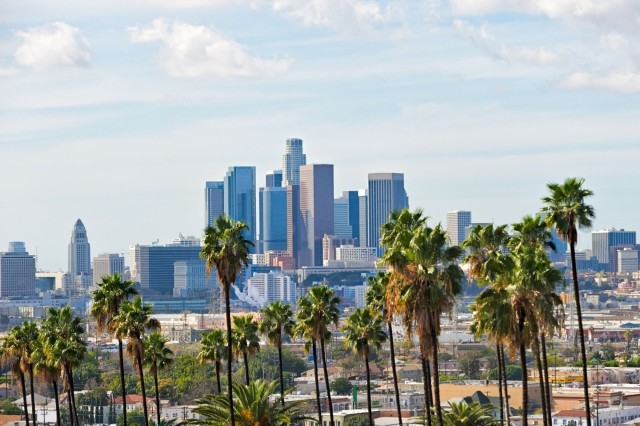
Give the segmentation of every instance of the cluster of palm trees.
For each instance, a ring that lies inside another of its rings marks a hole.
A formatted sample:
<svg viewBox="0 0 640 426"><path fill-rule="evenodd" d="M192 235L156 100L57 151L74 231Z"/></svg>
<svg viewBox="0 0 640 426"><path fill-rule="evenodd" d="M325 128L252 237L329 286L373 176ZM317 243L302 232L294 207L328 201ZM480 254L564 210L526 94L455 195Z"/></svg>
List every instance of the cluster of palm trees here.
<svg viewBox="0 0 640 426"><path fill-rule="evenodd" d="M36 425L36 416L34 382L36 377L42 382L52 386L55 397L57 424L61 425L59 404L60 380L67 389L67 400L69 405L70 425L79 425L74 394L73 370L82 362L87 350L83 336L84 330L82 319L75 315L71 307L67 306L62 308L49 308L44 319L38 323L32 321L28 321L11 329L0 347L2 362L10 365L13 375L19 380L22 393L25 420L27 425ZM28 377L31 400L31 417L29 411L26 381Z"/></svg>

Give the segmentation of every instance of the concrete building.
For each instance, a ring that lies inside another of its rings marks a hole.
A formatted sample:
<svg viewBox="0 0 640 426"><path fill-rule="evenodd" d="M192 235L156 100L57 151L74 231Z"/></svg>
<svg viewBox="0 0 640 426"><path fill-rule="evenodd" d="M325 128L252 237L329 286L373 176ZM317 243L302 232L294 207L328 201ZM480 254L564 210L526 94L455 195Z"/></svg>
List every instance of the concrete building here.
<svg viewBox="0 0 640 426"><path fill-rule="evenodd" d="M356 242L353 238L349 237L343 237L332 235L324 235L322 244L323 256L323 265L327 262L332 260L336 260L336 249L344 245L349 245L353 246Z"/></svg>
<svg viewBox="0 0 640 426"><path fill-rule="evenodd" d="M91 272L91 258L90 247L85 226L81 220L78 218L72 230L71 240L68 246L68 271L71 276L85 274L89 275Z"/></svg>
<svg viewBox="0 0 640 426"><path fill-rule="evenodd" d="M299 263L296 267L307 266L322 266L322 240L325 234L333 235L334 217L333 201L334 181L334 170L332 164L312 164L300 166L300 215L302 228L300 232Z"/></svg>
<svg viewBox="0 0 640 426"><path fill-rule="evenodd" d="M216 218L224 213L224 182L220 181L207 181L205 184L205 227L210 226Z"/></svg>
<svg viewBox="0 0 640 426"><path fill-rule="evenodd" d="M610 228L592 232L592 248L594 256L598 259L598 262L606 272L614 272L617 265L617 260L615 256L615 247L626 245L635 246L636 242L636 231L626 231L623 229ZM613 264L610 263L613 256Z"/></svg>
<svg viewBox="0 0 640 426"><path fill-rule="evenodd" d="M342 245L336 249L336 260L340 261L353 262L375 262L377 259L377 249L374 247L356 247L352 245Z"/></svg>
<svg viewBox="0 0 640 426"><path fill-rule="evenodd" d="M451 246L458 246L465 239L466 229L471 223L471 212L469 211L456 210L447 213L447 232Z"/></svg>
<svg viewBox="0 0 640 426"><path fill-rule="evenodd" d="M9 242L8 252L0 253L0 297L33 297L35 293L36 269L35 260L35 256L29 255L23 242Z"/></svg>
<svg viewBox="0 0 640 426"><path fill-rule="evenodd" d="M248 227L245 238L255 244L257 233L257 222L256 218L257 214L256 203L256 169L252 166L234 166L229 168L224 180L224 212L231 218L235 220L244 222Z"/></svg>
<svg viewBox="0 0 640 426"><path fill-rule="evenodd" d="M174 274L173 297L185 297L206 296L208 292L212 291L217 283L217 275L214 270L208 280L206 277L206 271L205 262L200 259L188 259L174 262Z"/></svg>
<svg viewBox="0 0 640 426"><path fill-rule="evenodd" d="M100 283L103 277L111 275L115 273L124 274L125 267L124 266L124 258L118 254L113 254L105 253L93 258L93 284Z"/></svg>
<svg viewBox="0 0 640 426"><path fill-rule="evenodd" d="M250 299L255 302L255 306L263 307L269 303L275 301L280 301L295 304L296 300L296 284L289 277L278 271L272 271L267 273L254 273L252 277L247 280L247 294Z"/></svg>
<svg viewBox="0 0 640 426"><path fill-rule="evenodd" d="M36 281L41 280L45 280L52 284L47 284L48 287L53 285L53 290L57 290L65 292L71 291L73 282L70 275L64 272L36 272Z"/></svg>
<svg viewBox="0 0 640 426"><path fill-rule="evenodd" d="M362 247L372 246L374 244L369 244L368 241L369 212L368 207L368 198L367 189L358 190L359 225L358 238L358 245Z"/></svg>
<svg viewBox="0 0 640 426"><path fill-rule="evenodd" d="M388 222L390 214L395 211L399 211L409 207L408 197L404 185L404 174L400 173L372 173L368 175L368 231L367 246L378 247L378 255L383 255L383 248L379 245L380 235L380 229L382 225Z"/></svg>
<svg viewBox="0 0 640 426"><path fill-rule="evenodd" d="M300 167L306 164L306 156L303 152L303 139L291 138L286 140L285 145L285 153L282 157L282 186L285 187L291 185L300 185Z"/></svg>
<svg viewBox="0 0 640 426"><path fill-rule="evenodd" d="M622 274L632 273L638 271L639 262L638 249L627 247L622 249L617 250L616 254L617 260L617 265L616 272Z"/></svg>

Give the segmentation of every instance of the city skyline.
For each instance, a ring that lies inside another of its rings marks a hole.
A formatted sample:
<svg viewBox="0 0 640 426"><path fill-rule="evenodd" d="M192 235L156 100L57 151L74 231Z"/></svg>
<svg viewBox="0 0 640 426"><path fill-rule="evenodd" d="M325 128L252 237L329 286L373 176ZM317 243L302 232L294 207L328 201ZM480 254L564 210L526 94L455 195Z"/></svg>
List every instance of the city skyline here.
<svg viewBox="0 0 640 426"><path fill-rule="evenodd" d="M640 64L637 59L638 28L632 20L640 11L637 1L624 0L586 9L576 0L553 3L467 0L416 3L403 0L338 2L325 0L310 3L289 1L256 3L221 0L102 2L70 0L26 1L1 4L0 44L0 247L11 241L24 241L42 269L65 270L69 226L80 217L90 233L93 253L124 253L130 244L169 241L179 233L201 235L203 182L221 179L229 165L255 165L257 181L262 182L266 171L282 168L282 142L289 138L303 138L308 163L335 164L335 194L365 188L368 173L403 172L412 208L423 208L433 222L445 223L448 210L469 210L479 222L511 223L539 210L547 182L559 182L570 176L581 176L596 195L588 201L597 209L594 230L613 227L638 231L638 179ZM588 232L577 243L582 249L590 246Z"/></svg>

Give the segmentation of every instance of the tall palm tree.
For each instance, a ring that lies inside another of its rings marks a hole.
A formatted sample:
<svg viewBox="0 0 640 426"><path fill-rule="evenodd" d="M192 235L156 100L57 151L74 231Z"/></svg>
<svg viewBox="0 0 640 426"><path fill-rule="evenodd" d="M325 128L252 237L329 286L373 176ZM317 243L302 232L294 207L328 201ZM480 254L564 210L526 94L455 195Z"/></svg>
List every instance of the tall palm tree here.
<svg viewBox="0 0 640 426"><path fill-rule="evenodd" d="M212 362L213 361L216 375L217 391L220 395L221 389L220 374L222 370L222 362L225 357L225 352L227 349L227 344L224 330L220 329L215 329L203 334L201 342L201 348L197 356L199 363Z"/></svg>
<svg viewBox="0 0 640 426"><path fill-rule="evenodd" d="M139 373L143 404L143 409L145 420L145 425L148 426L148 413L145 382L144 384L144 377L143 360L145 355L144 348L143 337L148 330L154 331L160 329L160 324L158 320L151 317L153 309L151 305L144 305L141 296L136 296L132 302L124 303L120 308L119 312L113 319L116 337L120 339L127 339L127 344L125 350L128 356L134 361L138 368ZM126 405L126 399L123 399L123 405Z"/></svg>
<svg viewBox="0 0 640 426"><path fill-rule="evenodd" d="M295 323L293 319L294 315L290 305L279 301L274 301L259 311L263 315L259 327L260 331L267 336L268 341L278 349L281 402L284 407L284 396L285 392L283 371L282 350L282 342L283 336L293 336Z"/></svg>
<svg viewBox="0 0 640 426"><path fill-rule="evenodd" d="M578 322L584 389L585 406L587 426L591 426L591 416L586 352L578 280L577 276L575 248L578 238L578 229L589 229L595 216L595 209L584 200L593 195L592 191L583 187L584 183L584 178L567 178L562 184L552 183L546 184L551 194L541 199L544 204L542 211L547 214L545 221L550 228L554 228L562 239L568 242L570 250L574 296Z"/></svg>
<svg viewBox="0 0 640 426"><path fill-rule="evenodd" d="M70 404L70 414L78 424L78 415L76 407L75 394L75 390L73 378L73 369L79 365L86 355L87 349L84 339L84 325L82 319L74 314L73 310L69 305L59 309L53 308L48 308L42 328L43 337L47 340L48 354L52 359L52 363L60 368L67 385Z"/></svg>
<svg viewBox="0 0 640 426"><path fill-rule="evenodd" d="M346 319L346 326L342 329L345 333L345 344L349 347L358 355L364 358L367 378L367 400L369 420L370 425L374 425L371 402L371 381L369 363L372 349L376 350L380 350L383 342L386 341L387 337L383 330L382 319L369 309L357 309Z"/></svg>
<svg viewBox="0 0 640 426"><path fill-rule="evenodd" d="M438 341L441 328L440 321L441 314L452 311L456 298L462 291L461 282L464 275L457 263L463 252L459 246L449 246L446 232L439 223L432 229L423 221L411 232L406 232L412 236L403 240L393 240L381 260L392 268L391 293L394 297L394 310L403 316L403 322L409 333L414 329L418 335L423 360L430 360L433 365L433 392L436 417L439 426L443 426L439 386L438 355ZM411 216L410 224L418 222L414 215L406 213ZM387 241L388 236L383 232L383 241ZM401 230L397 234L402 235L407 231ZM394 230L388 231L393 234Z"/></svg>
<svg viewBox="0 0 640 426"><path fill-rule="evenodd" d="M215 267L226 305L226 319L228 354L232 354L232 327L230 309L230 288L235 283L237 275L241 273L242 267L248 265L249 248L254 244L244 237L249 227L242 221L237 222L224 215L218 217L213 224L205 229L204 245L201 251L201 257L205 260L207 277ZM235 426L235 419L233 406L232 367L232 358L228 355L227 364L228 392L228 400L230 425Z"/></svg>
<svg viewBox="0 0 640 426"><path fill-rule="evenodd" d="M14 327L13 341L13 349L19 355L20 361L20 367L23 373L29 375L33 425L35 425L36 419L35 399L34 380L34 366L32 356L35 344L39 337L39 332L37 324L31 321L25 321L22 325Z"/></svg>
<svg viewBox="0 0 640 426"><path fill-rule="evenodd" d="M233 383L234 406L236 422L240 426L254 426L258 425L271 426L288 426L302 419L300 402L294 402L283 407L278 401L270 402L270 396L276 392L277 383L257 380L247 385ZM195 401L199 406L193 411L203 417L202 419L189 419L180 424L186 425L215 426L229 426L230 420L228 400L223 395L208 395Z"/></svg>
<svg viewBox="0 0 640 426"><path fill-rule="evenodd" d="M298 320L300 324L313 339L320 342L320 349L321 355L330 416L330 426L335 426L334 418L326 356L325 344L327 339L332 337L329 328L332 325L337 325L339 318L339 313L338 306L340 302L339 298L335 296L335 291L324 284L322 286L312 287L305 297L301 298L298 302Z"/></svg>
<svg viewBox="0 0 640 426"><path fill-rule="evenodd" d="M234 346L233 347L233 353L237 358L242 357L244 362L246 385L249 385L250 379L248 357L253 355L259 351L260 347L260 343L258 333L258 323L253 319L253 315L249 314L242 316L237 316L233 318L233 324L232 333Z"/></svg>
<svg viewBox="0 0 640 426"><path fill-rule="evenodd" d="M376 314L386 321L390 347L390 353L395 395L397 413L399 426L402 426L402 418L400 396L396 366L395 353L393 334L392 320L386 307L386 287L389 281L389 273L385 272L380 272L377 274L367 279L369 286L365 295L366 305L370 307Z"/></svg>
<svg viewBox="0 0 640 426"><path fill-rule="evenodd" d="M56 363L52 351L52 347L49 343L43 327L40 333L39 339L35 342L32 358L34 365L34 371L44 383L51 384L54 392L54 396L56 411L56 425L61 426L58 382L60 378L60 368Z"/></svg>
<svg viewBox="0 0 640 426"><path fill-rule="evenodd" d="M18 378L21 386L23 401L23 406L26 424L28 426L29 426L29 415L25 377L23 367L25 363L23 360L24 354L20 326L14 326L9 332L2 345L2 362L10 365L13 376Z"/></svg>
<svg viewBox="0 0 640 426"><path fill-rule="evenodd" d="M113 336L115 330L112 321L115 316L118 315L121 305L128 301L132 297L138 294L133 282L128 280L123 281L120 274L116 273L110 276L104 276L98 285L98 289L92 292L93 301L90 312L90 316L96 320L96 326L98 333L106 332ZM118 347L121 389L123 401L126 401L126 390L124 364L124 358L122 340L118 337ZM127 426L127 420L126 403L123 403L123 425Z"/></svg>
<svg viewBox="0 0 640 426"><path fill-rule="evenodd" d="M317 344L316 339L312 336L311 331L305 324L298 322L294 329L295 336L301 339L305 342L305 351L307 354L312 353L314 370L314 378L316 394L316 399L318 418L318 424L322 426L322 408L320 398L319 376L318 369L318 361Z"/></svg>
<svg viewBox="0 0 640 426"><path fill-rule="evenodd" d="M161 332L154 331L144 339L144 354L143 365L148 368L149 373L153 375L155 392L157 425L161 424L161 409L158 382L158 370L163 370L173 363L173 351L166 346L168 339L162 336Z"/></svg>

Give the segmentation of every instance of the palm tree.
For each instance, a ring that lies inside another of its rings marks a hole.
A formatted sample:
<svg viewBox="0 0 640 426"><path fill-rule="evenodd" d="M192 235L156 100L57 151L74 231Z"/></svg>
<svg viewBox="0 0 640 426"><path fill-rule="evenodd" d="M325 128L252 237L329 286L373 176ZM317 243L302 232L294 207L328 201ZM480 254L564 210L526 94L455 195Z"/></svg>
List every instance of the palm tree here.
<svg viewBox="0 0 640 426"><path fill-rule="evenodd" d="M492 416L493 407L489 404L485 405L481 405L477 402L468 403L463 401L459 403L450 403L450 409L443 414L445 426L497 426L501 424L494 418Z"/></svg>
<svg viewBox="0 0 640 426"><path fill-rule="evenodd" d="M411 232L402 228L398 231L390 230L388 235L383 232L383 241L392 241L381 260L392 268L392 278L390 283L393 305L395 313L402 314L404 324L409 334L414 328L419 338L423 362L431 360L434 370L433 377L434 387L433 395L437 422L442 426L442 417L439 387L438 354L438 343L440 331L440 318L443 313L451 311L455 303L455 299L462 291L461 281L464 275L457 263L463 252L459 246L448 246L447 234L440 224L430 228L414 214L400 212L400 218L405 214L409 216L409 223L421 223ZM407 236L400 239L389 239L394 234Z"/></svg>
<svg viewBox="0 0 640 426"><path fill-rule="evenodd" d="M58 383L60 376L60 369L56 362L52 352L52 348L48 341L48 338L45 334L45 330L41 329L39 339L35 342L32 357L34 365L34 371L44 383L50 383L53 387L56 410L56 425L61 426Z"/></svg>
<svg viewBox="0 0 640 426"><path fill-rule="evenodd" d="M96 290L92 294L93 301L90 312L90 316L96 320L96 326L98 333L106 332L114 336L114 326L112 322L113 318L118 315L121 305L128 301L132 297L139 293L135 288L133 282L128 280L123 281L120 274L116 273L112 275L103 277ZM123 402L126 402L126 388L125 383L124 358L122 340L118 337L119 362L121 389ZM127 426L127 420L126 403L123 403L123 425Z"/></svg>
<svg viewBox="0 0 640 426"><path fill-rule="evenodd" d="M278 349L281 402L284 407L284 396L285 390L284 383L282 354L282 341L283 335L288 336L293 336L295 323L293 319L294 314L291 309L291 305L283 303L279 301L276 301L263 308L260 312L263 317L259 326L260 331L267 336L268 341Z"/></svg>
<svg viewBox="0 0 640 426"><path fill-rule="evenodd" d="M173 363L173 351L165 346L168 341L159 331L154 331L149 336L144 339L144 354L143 365L148 368L149 373L153 375L155 392L157 425L161 424L161 409L158 382L158 370L163 370Z"/></svg>
<svg viewBox="0 0 640 426"><path fill-rule="evenodd" d="M270 402L270 396L276 392L277 382L269 382L261 380L257 380L247 385L233 383L233 387L235 418L239 426L253 426L257 425L272 426L288 426L301 419L300 414L302 413L299 401L283 406L277 401ZM225 426L229 425L230 420L228 399L221 395L215 395L209 394L195 401L199 405L193 411L204 419L189 419L180 424L182 425Z"/></svg>
<svg viewBox="0 0 640 426"><path fill-rule="evenodd" d="M305 351L308 355L310 351L312 352L314 369L314 378L316 394L316 400L318 416L318 424L322 426L322 410L320 396L318 366L317 341L311 334L311 330L304 324L298 322L294 329L294 335L305 341Z"/></svg>
<svg viewBox="0 0 640 426"><path fill-rule="evenodd" d="M402 426L402 418L401 407L395 356L394 342L393 335L392 320L386 307L386 287L389 281L389 273L380 272L374 276L367 279L369 286L365 295L366 305L372 308L379 316L387 322L387 331L389 339L391 363L394 385L398 422L399 426Z"/></svg>
<svg viewBox="0 0 640 426"><path fill-rule="evenodd" d="M25 378L23 367L25 363L23 360L24 354L20 326L14 326L9 332L2 345L2 357L3 363L10 364L10 366L13 376L19 378L23 399L23 406L26 424L28 426L29 424L29 415L27 397Z"/></svg>
<svg viewBox="0 0 640 426"><path fill-rule="evenodd" d="M74 418L76 423L79 424L75 398L75 390L73 378L73 369L80 365L85 356L87 351L86 344L83 337L84 331L84 327L82 319L74 314L73 310L69 305L59 309L53 308L48 308L42 328L43 337L46 339L47 346L49 351L48 355L52 360L53 365L61 369L67 385L70 405L70 415Z"/></svg>
<svg viewBox="0 0 640 426"><path fill-rule="evenodd" d="M143 338L144 334L149 330L156 330L160 328L160 324L157 319L150 317L153 309L151 305L144 305L141 296L136 296L132 302L124 303L120 308L119 312L113 319L116 337L120 339L127 339L127 344L125 350L128 356L134 361L138 368L139 373L143 404L143 409L145 420L145 425L148 426L148 413L146 393L144 378L143 360L145 356ZM126 399L123 399L123 405L126 405Z"/></svg>
<svg viewBox="0 0 640 426"><path fill-rule="evenodd" d="M249 249L254 244L244 237L249 227L242 221L237 222L224 215L218 217L212 226L208 226L205 230L204 246L201 251L201 256L206 262L207 278L214 267L217 271L218 279L221 284L222 290L226 305L226 319L228 354L232 354L232 329L230 307L230 288L235 282L237 276L241 271L243 266L248 266ZM232 368L232 358L228 355L227 364L228 392L228 401L230 425L235 426L233 403Z"/></svg>
<svg viewBox="0 0 640 426"><path fill-rule="evenodd" d="M542 211L547 214L545 221L550 228L554 228L562 239L568 242L570 250L574 294L578 323L584 386L585 407L587 426L591 426L591 417L586 352L579 290L576 265L575 248L578 238L577 229L589 229L595 216L595 211L593 207L585 203L586 198L593 195L592 191L583 187L584 178L567 178L563 184L553 183L546 184L551 194L542 198L544 205Z"/></svg>
<svg viewBox="0 0 640 426"><path fill-rule="evenodd" d="M326 340L332 336L329 330L330 325L337 325L339 318L339 313L338 306L340 302L339 298L335 296L335 291L325 285L312 287L305 297L301 298L298 303L298 320L301 326L305 329L307 334L315 340L320 342L321 355L323 364L323 369L330 415L330 426L334 426L333 409L331 397L325 347Z"/></svg>
<svg viewBox="0 0 640 426"><path fill-rule="evenodd" d="M374 425L371 402L371 381L369 365L369 361L372 349L376 350L380 350L383 343L387 338L382 326L382 319L378 316L372 313L370 309L357 309L346 319L346 326L342 329L345 333L345 344L349 347L358 355L364 358L367 378L367 397L369 420L370 425Z"/></svg>
<svg viewBox="0 0 640 426"><path fill-rule="evenodd" d="M220 329L215 329L203 334L201 342L201 348L197 356L199 363L212 362L213 361L216 375L217 389L219 395L221 391L220 373L222 370L222 362L225 356L225 352L227 349L227 344L224 330Z"/></svg>
<svg viewBox="0 0 640 426"><path fill-rule="evenodd" d="M249 314L242 316L237 316L233 318L233 326L232 333L234 346L233 347L233 354L238 358L242 356L244 363L246 384L249 385L250 379L248 357L253 355L259 351L260 347L260 343L258 333L258 323L253 319L253 315Z"/></svg>
<svg viewBox="0 0 640 426"><path fill-rule="evenodd" d="M35 344L39 337L39 332L37 324L31 321L25 321L22 325L14 327L11 331L13 332L13 336L12 348L15 353L20 359L20 368L23 374L29 374L33 424L35 425L36 419L34 380L34 366L32 356ZM25 412L28 410L25 404Z"/></svg>

